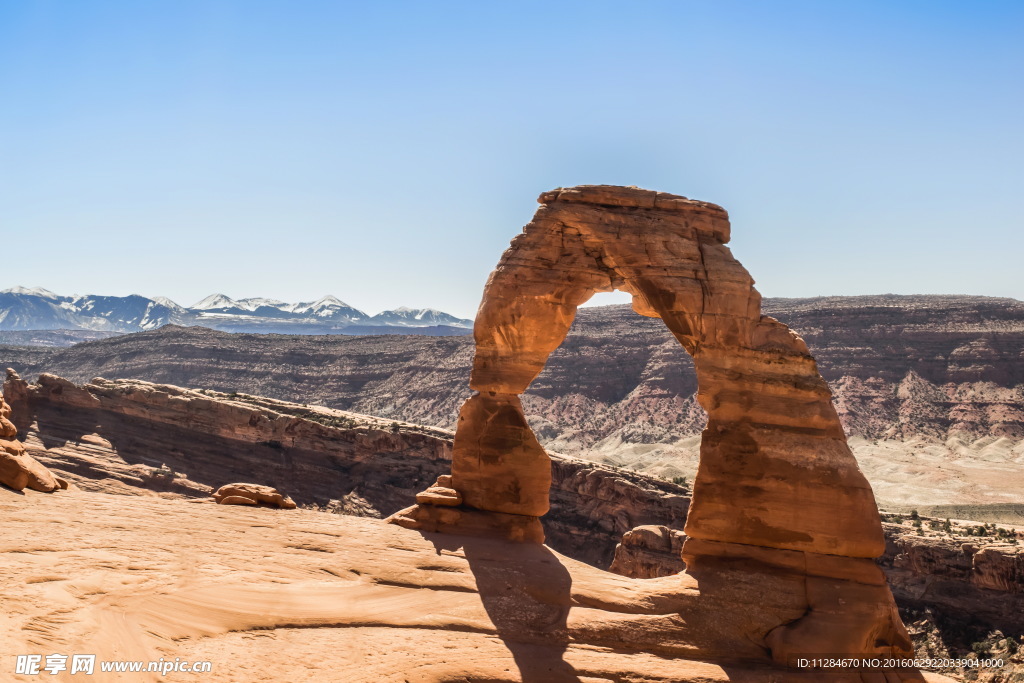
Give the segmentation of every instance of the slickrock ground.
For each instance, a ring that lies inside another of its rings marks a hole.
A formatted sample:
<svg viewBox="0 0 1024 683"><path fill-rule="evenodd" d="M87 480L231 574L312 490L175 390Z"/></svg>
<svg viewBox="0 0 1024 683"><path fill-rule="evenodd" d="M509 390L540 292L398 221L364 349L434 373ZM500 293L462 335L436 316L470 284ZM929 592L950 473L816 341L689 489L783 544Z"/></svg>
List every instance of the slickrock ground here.
<svg viewBox="0 0 1024 683"><path fill-rule="evenodd" d="M805 338L836 398L836 405L853 449L880 502L887 505L1019 503L1024 476L1024 303L1011 299L958 296L865 296L806 299L763 299L763 312L785 322ZM303 337L276 335L232 335L199 328L168 328L60 349L0 346L0 367L12 366L28 378L49 371L82 383L95 376L129 378L258 394L452 429L467 391L465 384L472 358L472 339L412 337ZM552 450L664 476L693 476L704 416L692 396L697 386L690 358L659 321L636 316L626 305L581 309L570 334L522 399L540 443Z"/></svg>
<svg viewBox="0 0 1024 683"><path fill-rule="evenodd" d="M381 522L306 510L285 511L77 491L22 495L0 488L0 510L6 525L0 545L0 583L5 609L0 618L0 652L10 653L92 653L103 659L212 661L213 669L203 680L373 683L508 682L634 682L947 680L932 674L863 678L859 675L773 669L769 661L710 660L695 632L679 628L678 603L693 588L678 577L639 581L603 572L540 546L421 534ZM157 680L156 676L95 674L90 680ZM13 657L3 657L3 680L38 680L13 675ZM171 673L164 681L196 681L200 675Z"/></svg>
<svg viewBox="0 0 1024 683"><path fill-rule="evenodd" d="M128 380L97 380L82 386L45 374L36 385L9 378L4 389L15 410L28 453L83 490L135 495L156 492L165 497L205 497L224 484L246 481L277 487L299 503L359 516L385 517L410 504L420 491L450 469L452 432L351 413L246 395L192 390ZM543 519L549 543L560 551L600 566L607 566L620 536L636 525L659 523L683 525L690 500L686 488L652 477L555 454L552 465L552 512Z"/></svg>

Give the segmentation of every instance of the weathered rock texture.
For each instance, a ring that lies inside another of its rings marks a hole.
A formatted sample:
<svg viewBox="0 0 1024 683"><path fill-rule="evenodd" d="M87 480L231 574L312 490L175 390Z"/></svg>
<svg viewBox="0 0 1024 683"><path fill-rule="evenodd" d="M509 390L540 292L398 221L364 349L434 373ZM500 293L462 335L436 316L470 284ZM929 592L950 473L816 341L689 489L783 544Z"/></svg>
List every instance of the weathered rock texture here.
<svg viewBox="0 0 1024 683"><path fill-rule="evenodd" d="M253 507L227 509L218 505L76 491L66 495L18 494L0 488L0 516L4 521L0 571L5 591L0 629L0 650L13 673L13 653L95 653L99 660L211 661L214 669L207 676L171 673L168 677L106 674L79 677L88 681L215 681L257 683L482 683L864 683L868 681L949 681L944 677L905 671L883 678L854 671L781 670L761 653L747 659L734 652L719 656L704 646L711 639L699 629L679 629L679 608L691 599L692 587L677 576L639 582L595 569L539 545L419 534L377 521L301 509L285 514ZM45 681L49 676L23 677L5 673L5 680Z"/></svg>
<svg viewBox="0 0 1024 683"><path fill-rule="evenodd" d="M878 559L913 639L917 658L949 662L940 671L980 681L1004 683L1024 678L1024 546L1024 529L1018 530L1016 540L965 535L981 526L971 522L955 522L943 531L943 519L925 519L924 528L916 528L909 518L902 523L883 523L887 551ZM609 571L633 578L667 577L685 570L679 551L686 537L680 530L660 525L646 525L627 532L618 545ZM1002 667L982 673L954 663L972 658L1005 660Z"/></svg>
<svg viewBox="0 0 1024 683"><path fill-rule="evenodd" d="M450 470L453 434L449 431L243 394L229 394L128 380L110 381L99 378L80 386L46 373L34 384L9 379L3 389L23 427L27 452L84 491L203 499L226 481L254 480L287 492L298 504L359 516L384 517L405 507L414 495ZM553 453L551 511L543 520L549 544L561 552L599 567L607 567L618 539L629 529L644 524L684 525L689 499L685 488L655 478Z"/></svg>
<svg viewBox="0 0 1024 683"><path fill-rule="evenodd" d="M884 524L888 544L880 562L885 569L894 592L909 605L942 609L948 612L970 615L972 619L985 622L1009 634L1024 635L1024 548L1020 544L992 538L964 536L962 530L970 524L955 527L953 533L932 535L896 524ZM1024 529L1019 536L1024 539Z"/></svg>
<svg viewBox="0 0 1024 683"><path fill-rule="evenodd" d="M519 397L541 372L548 357L565 340L578 306L597 293L619 289L633 294L633 309L642 315L660 318L695 361L699 402L708 415L683 548L687 571L700 585L700 598L683 615L703 621L715 610L724 643L737 639L769 649L779 663L810 653L907 653L911 645L881 571L871 560L885 549L880 522L871 489L850 452L827 386L803 340L773 318L760 315L760 299L750 276L726 247L730 232L727 213L717 205L635 188L585 186L544 193L533 221L513 240L486 285L474 330L476 349L469 386L478 393L467 400L460 413L452 461L452 486L463 498L462 506L419 504L392 517L394 523L423 530L498 535L520 540L540 540L540 517L548 511L549 461L525 419Z"/></svg>
<svg viewBox="0 0 1024 683"><path fill-rule="evenodd" d="M27 454L24 446L18 439L19 428L12 420L12 408L0 396L0 483L13 489L19 491L29 488L36 491L47 492L55 491L62 487L53 474L31 456ZM8 369L8 381L16 392L24 383L13 370Z"/></svg>
<svg viewBox="0 0 1024 683"><path fill-rule="evenodd" d="M213 498L218 504L227 505L263 505L286 509L293 509L297 507L293 500L272 487L249 483L235 483L222 486L213 493Z"/></svg>
<svg viewBox="0 0 1024 683"><path fill-rule="evenodd" d="M614 557L608 571L622 575L642 579L674 575L684 571L686 566L682 559L682 547L686 538L684 532L662 525L648 525L635 528L624 534L621 541L616 547Z"/></svg>

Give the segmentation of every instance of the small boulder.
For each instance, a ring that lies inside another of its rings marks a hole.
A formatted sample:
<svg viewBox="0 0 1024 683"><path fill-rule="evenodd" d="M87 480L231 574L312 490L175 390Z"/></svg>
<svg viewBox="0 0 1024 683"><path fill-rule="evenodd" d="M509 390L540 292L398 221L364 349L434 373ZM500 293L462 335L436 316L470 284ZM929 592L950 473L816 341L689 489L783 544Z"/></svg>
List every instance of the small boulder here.
<svg viewBox="0 0 1024 683"><path fill-rule="evenodd" d="M213 495L218 504L251 505L263 504L269 506L273 506L283 509L293 509L297 507L293 500L272 487L248 483L234 483L221 486ZM246 503L228 499L243 498L252 502Z"/></svg>
<svg viewBox="0 0 1024 683"><path fill-rule="evenodd" d="M8 440L0 439L0 483L19 491L29 488L36 491L45 492L51 492L61 488L55 476L43 465L28 454L21 443L15 440Z"/></svg>
<svg viewBox="0 0 1024 683"><path fill-rule="evenodd" d="M12 449L7 445L12 442L0 441L0 483L17 491L22 491L28 486L29 478L28 472L22 461L22 456L11 452Z"/></svg>

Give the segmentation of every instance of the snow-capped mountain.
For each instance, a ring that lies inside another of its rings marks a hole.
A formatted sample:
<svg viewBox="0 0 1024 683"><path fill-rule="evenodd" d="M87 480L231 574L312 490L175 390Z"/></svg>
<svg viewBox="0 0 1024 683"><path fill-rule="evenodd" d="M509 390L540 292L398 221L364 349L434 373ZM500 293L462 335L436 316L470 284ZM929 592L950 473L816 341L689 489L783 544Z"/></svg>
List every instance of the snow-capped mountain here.
<svg viewBox="0 0 1024 683"><path fill-rule="evenodd" d="M14 287L0 292L0 330L84 329L117 332L132 332L153 329L171 323L184 323L189 313L171 302L172 306L137 295L122 297L96 296L61 296L40 288Z"/></svg>
<svg viewBox="0 0 1024 683"><path fill-rule="evenodd" d="M40 287L28 288L21 286L17 286L4 290L0 293L18 294L38 296L45 299L59 299L58 295L50 291Z"/></svg>
<svg viewBox="0 0 1024 683"><path fill-rule="evenodd" d="M190 309L202 319L265 318L280 319L307 319L340 324L364 322L371 317L333 296L326 296L314 302L286 303L278 300L263 298L248 298L235 301L222 294L213 294L194 304Z"/></svg>
<svg viewBox="0 0 1024 683"><path fill-rule="evenodd" d="M405 307L400 307L395 309L382 312L370 318L370 324L394 325L416 327L428 325L440 325L463 326L467 321L435 309L416 309Z"/></svg>
<svg viewBox="0 0 1024 683"><path fill-rule="evenodd" d="M241 308L237 302L222 294L212 294L194 304L189 308L192 310L228 310Z"/></svg>
<svg viewBox="0 0 1024 683"><path fill-rule="evenodd" d="M44 294L37 293L44 290L29 290L21 286L0 292L0 330L58 329L75 328L79 327L71 311L61 306L61 298L48 292Z"/></svg>
<svg viewBox="0 0 1024 683"><path fill-rule="evenodd" d="M403 307L370 316L331 295L312 302L289 303L267 298L250 298L235 300L223 294L213 294L186 308L165 297L147 298L135 294L123 297L90 295L80 296L62 296L41 288L28 288L19 286L0 291L0 330L38 330L79 329L109 332L135 332L153 329L168 324L197 325L235 332L306 334L369 334L394 331L412 333L419 329L432 333L467 333L473 322L433 309L412 309Z"/></svg>

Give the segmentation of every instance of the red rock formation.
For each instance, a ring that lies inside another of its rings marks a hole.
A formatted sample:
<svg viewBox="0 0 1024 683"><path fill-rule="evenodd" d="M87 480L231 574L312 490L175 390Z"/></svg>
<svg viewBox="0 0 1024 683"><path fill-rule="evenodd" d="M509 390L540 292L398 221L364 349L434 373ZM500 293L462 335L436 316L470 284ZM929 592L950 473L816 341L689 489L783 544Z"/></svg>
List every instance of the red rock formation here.
<svg viewBox="0 0 1024 683"><path fill-rule="evenodd" d="M624 534L621 541L616 547L613 561L607 571L634 578L653 578L678 574L686 569L681 557L682 547L686 537L682 532L662 525L646 525L632 529Z"/></svg>
<svg viewBox="0 0 1024 683"><path fill-rule="evenodd" d="M887 548L880 561L886 572L893 590L902 601L909 605L921 605L978 618L1011 632L1024 632L1024 548L1007 540L988 537L966 537L956 533L930 537L900 524L885 524ZM962 527L958 524L955 531L962 532Z"/></svg>
<svg viewBox="0 0 1024 683"><path fill-rule="evenodd" d="M0 396L0 483L18 491L28 488L42 492L51 492L61 488L67 488L66 483L63 487L47 468L26 453L25 446L17 439L19 428L11 421L12 409ZM21 379L12 370L8 370L8 381Z"/></svg>
<svg viewBox="0 0 1024 683"><path fill-rule="evenodd" d="M474 329L476 352L469 386L476 391L460 412L452 464L452 488L463 497L462 505L437 506L426 499L390 518L395 524L425 530L541 540L540 516L547 512L551 464L525 420L519 398L569 332L577 307L596 293L618 289L632 293L636 313L661 319L693 358L698 378L698 400L710 418L701 445L701 460L685 530L688 538L683 550L688 575L698 584L701 598L682 612L685 620L730 612L735 619L715 646L744 648L759 641L780 663L808 653L907 653L910 644L880 569L870 559L885 550L881 526L871 489L849 450L827 386L802 340L781 323L760 313L760 298L748 273L725 246L731 231L723 208L688 198L632 188L585 186L542 193L540 210L506 251L486 286Z"/></svg>
<svg viewBox="0 0 1024 683"><path fill-rule="evenodd" d="M223 505L261 505L276 507L283 509L293 509L297 507L293 500L272 487L248 483L235 483L222 486L212 494L216 502Z"/></svg>
<svg viewBox="0 0 1024 683"><path fill-rule="evenodd" d="M952 663L970 661L971 653L981 643L1018 642L1024 629L1024 549L1007 538L963 536L964 529L975 529L976 525L957 523L950 531L936 532L938 519L925 520L930 531L914 528L908 519L906 524L883 524L887 545L885 554L878 559L914 640L917 659L945 659ZM650 578L674 575L684 570L679 550L686 537L681 531L666 526L649 525L638 527L624 534L616 549L609 571L633 578ZM970 665L947 667L943 672L977 677L979 681L1004 681L1024 677L1024 661L1019 656L1008 656L998 673L971 671ZM1007 644L1009 655L1018 648ZM1002 657L1004 653L990 653L993 658Z"/></svg>

